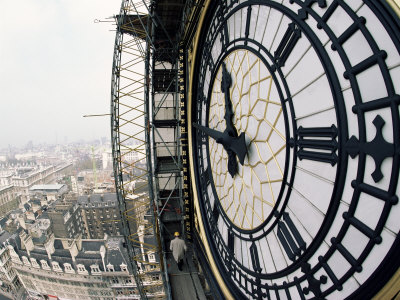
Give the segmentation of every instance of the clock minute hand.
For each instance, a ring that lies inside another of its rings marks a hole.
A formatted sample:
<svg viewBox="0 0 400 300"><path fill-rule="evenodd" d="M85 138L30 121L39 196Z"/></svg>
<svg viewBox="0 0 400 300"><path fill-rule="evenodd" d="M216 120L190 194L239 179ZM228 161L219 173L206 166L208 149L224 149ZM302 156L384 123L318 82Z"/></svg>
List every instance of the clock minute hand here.
<svg viewBox="0 0 400 300"><path fill-rule="evenodd" d="M240 164L243 165L244 163L244 158L247 152L247 147L245 141L245 135L243 132L238 136L237 130L232 121L234 114L230 97L230 89L232 85L232 80L231 76L226 67L225 62L222 62L222 71L221 90L225 96L225 113L224 118L226 122L226 130L224 131L232 137L238 137L238 143L239 144L235 145L236 150L234 151L238 157ZM229 155L228 164L232 165L237 163L233 155L231 156L228 149L228 157Z"/></svg>
<svg viewBox="0 0 400 300"><path fill-rule="evenodd" d="M247 152L247 148L244 133L242 133L238 136L232 136L226 131L222 132L200 125L196 123L192 123L194 127L202 131L207 135L213 138L217 143L222 144L225 149L233 151L237 156L240 162L243 166L245 157Z"/></svg>

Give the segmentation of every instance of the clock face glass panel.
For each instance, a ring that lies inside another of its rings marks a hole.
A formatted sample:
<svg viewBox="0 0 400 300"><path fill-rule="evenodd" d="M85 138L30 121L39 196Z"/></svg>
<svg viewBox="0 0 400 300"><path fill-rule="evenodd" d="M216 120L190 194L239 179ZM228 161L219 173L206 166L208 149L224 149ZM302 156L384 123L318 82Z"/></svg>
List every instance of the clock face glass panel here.
<svg viewBox="0 0 400 300"><path fill-rule="evenodd" d="M239 164L239 170L237 175L233 177L228 173L228 156L222 144L218 143L212 138L208 138L210 158L210 166L217 197L222 208L227 217L234 226L246 230L254 229L263 223L271 213L277 202L281 189L285 171L286 147L285 119L281 101L274 80L262 59L249 49L238 49L230 52L223 60L232 78L232 85L229 94L235 112L233 123L239 132L245 132L248 155L243 166ZM226 129L225 114L225 93L221 90L222 76L222 69L220 65L215 76L211 92L208 115L208 126L222 132Z"/></svg>
<svg viewBox="0 0 400 300"><path fill-rule="evenodd" d="M224 1L210 4L197 49L192 107L193 165L202 221L209 246L217 265L218 272L234 295L255 298L270 298L272 294L285 298L343 297L357 294L367 279L377 276L375 270L391 259L399 227L396 221L399 159L396 152L399 142L399 99L393 82L400 77L399 41L392 37L381 13L377 16L377 6L369 1L241 1ZM239 151L240 135L244 135L246 153L241 163ZM365 294L371 295L382 287L380 283Z"/></svg>

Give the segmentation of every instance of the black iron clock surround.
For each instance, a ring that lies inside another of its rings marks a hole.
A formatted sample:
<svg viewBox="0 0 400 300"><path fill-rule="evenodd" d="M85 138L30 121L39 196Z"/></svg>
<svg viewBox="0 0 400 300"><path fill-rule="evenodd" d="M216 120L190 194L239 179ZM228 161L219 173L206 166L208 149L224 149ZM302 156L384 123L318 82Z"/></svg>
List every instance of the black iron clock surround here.
<svg viewBox="0 0 400 300"><path fill-rule="evenodd" d="M282 4L275 1L209 1L196 50L191 101L191 159L194 177L193 183L197 198L206 241L216 265L215 276L221 278L234 298L281 299L370 298L378 292L398 269L400 261L395 252L400 249L397 223L394 216L398 211L398 187L400 160L399 84L390 64L400 63L400 28L398 18L384 1L358 1L358 6L345 1L290 0ZM224 144L219 148L216 134L231 131L236 130L229 139L246 136L247 153L234 172L224 166L237 157L226 152L232 149ZM390 38L390 45L383 44L370 25L380 24ZM267 113L260 119L256 108L275 105L276 111L271 120ZM376 76L379 97L370 96L368 84ZM361 40L369 49L365 52L359 49L350 50L355 41ZM271 158L264 159L264 151L253 151L268 144ZM265 175L259 166L264 166L268 179L257 185L255 178ZM228 90L222 83L227 71L232 77ZM269 137L264 139L261 128L271 128ZM232 127L222 113L232 113ZM225 108L228 91L233 109ZM268 77L269 93L261 95L266 84ZM280 173L276 180L269 179L270 173ZM332 22L345 21L342 29ZM235 185L234 189L226 188L227 181ZM270 185L269 197L263 188ZM253 87L259 90L256 98L254 93Z"/></svg>

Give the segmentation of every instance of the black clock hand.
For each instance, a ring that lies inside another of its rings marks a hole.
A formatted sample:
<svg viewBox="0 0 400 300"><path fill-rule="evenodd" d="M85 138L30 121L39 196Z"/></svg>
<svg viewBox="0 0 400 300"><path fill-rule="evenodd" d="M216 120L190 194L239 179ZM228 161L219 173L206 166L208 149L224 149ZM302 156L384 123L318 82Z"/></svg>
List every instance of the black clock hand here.
<svg viewBox="0 0 400 300"><path fill-rule="evenodd" d="M232 80L230 75L226 68L225 62L223 62L222 65L222 70L221 91L224 93L225 97L225 113L224 118L226 122L226 130L230 136L238 136L237 131L232 121L232 118L234 114L233 111L232 107L232 103L230 99L230 95L229 91L232 84Z"/></svg>
<svg viewBox="0 0 400 300"><path fill-rule="evenodd" d="M233 111L232 104L229 91L231 87L232 83L232 79L229 73L226 68L225 62L222 62L222 71L221 90L225 96L225 113L224 118L226 122L226 128L225 132L227 132L230 136L234 137L238 137L237 131L232 121L232 118L234 114ZM237 165L236 158L231 149L227 149L228 159L228 170L232 177L237 173ZM243 142L238 144L239 149L237 149L237 153L235 152L239 159L239 162L243 165L244 161L244 157L247 152L247 148L245 142ZM243 141L244 139L244 133L241 134Z"/></svg>
<svg viewBox="0 0 400 300"><path fill-rule="evenodd" d="M245 134L241 133L240 135L235 137L230 135L226 130L222 132L194 123L193 124L194 127L202 131L207 135L213 138L217 143L222 144L224 148L228 151L228 150L233 151L237 156L240 162L243 166L245 157L247 150L245 139Z"/></svg>

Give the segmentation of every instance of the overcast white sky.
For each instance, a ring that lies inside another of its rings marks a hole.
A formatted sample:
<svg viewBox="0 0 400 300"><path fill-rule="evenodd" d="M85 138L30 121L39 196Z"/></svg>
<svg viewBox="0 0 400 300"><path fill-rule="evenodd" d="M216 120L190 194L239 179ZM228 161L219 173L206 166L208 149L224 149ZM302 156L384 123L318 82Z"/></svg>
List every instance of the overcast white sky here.
<svg viewBox="0 0 400 300"><path fill-rule="evenodd" d="M68 141L97 138L110 135L110 117L82 118L86 114L110 113L111 74L115 33L112 23L94 23L95 19L104 19L119 13L121 0L0 0L0 149L9 145L21 146L32 140L34 144L45 142L49 143L64 142L66 137Z"/></svg>

